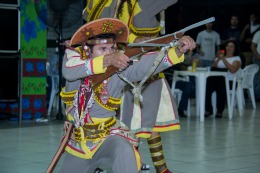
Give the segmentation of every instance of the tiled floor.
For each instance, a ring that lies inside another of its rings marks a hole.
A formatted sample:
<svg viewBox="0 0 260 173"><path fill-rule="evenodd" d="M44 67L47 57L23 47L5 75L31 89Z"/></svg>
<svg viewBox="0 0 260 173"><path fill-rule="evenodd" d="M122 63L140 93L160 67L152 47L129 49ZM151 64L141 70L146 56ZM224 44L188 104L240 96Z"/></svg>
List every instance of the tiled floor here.
<svg viewBox="0 0 260 173"><path fill-rule="evenodd" d="M257 103L257 109L253 110L249 101L241 118L236 111L233 120L228 120L226 110L223 119L206 118L204 123L199 122L199 118L194 115L186 119L181 118L181 130L172 132L162 133L163 145L168 166L175 173L260 173L260 102ZM47 123L40 123L24 122L20 128L16 122L12 122L0 121L0 173L44 173L58 147L62 134L62 122L53 120ZM146 140L142 140L140 147L141 154L145 163L152 165ZM58 172L59 167L62 162L61 158L54 172ZM143 173L155 173L153 168L149 171L143 171ZM193 106L192 113L195 112Z"/></svg>

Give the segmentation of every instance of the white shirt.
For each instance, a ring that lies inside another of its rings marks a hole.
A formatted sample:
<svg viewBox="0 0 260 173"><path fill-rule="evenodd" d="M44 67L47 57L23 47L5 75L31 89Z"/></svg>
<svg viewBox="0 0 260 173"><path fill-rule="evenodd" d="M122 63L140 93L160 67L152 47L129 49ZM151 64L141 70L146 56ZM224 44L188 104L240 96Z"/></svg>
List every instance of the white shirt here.
<svg viewBox="0 0 260 173"><path fill-rule="evenodd" d="M233 73L232 74L229 70L227 73L227 76L229 80L233 80L233 78L237 76L241 73L242 69L240 68L237 72ZM230 57L225 59L231 64L233 64L234 61L239 61L241 64L241 60L239 56L233 56L235 57ZM217 65L218 68L227 68L223 61L221 60L220 60ZM216 58L215 61L217 60Z"/></svg>
<svg viewBox="0 0 260 173"><path fill-rule="evenodd" d="M204 56L202 56L198 57L202 60L208 60L213 61L213 60L215 57L216 51L215 47L219 45L220 45L220 36L217 32L213 31L212 32L208 32L205 30L200 32L199 33L197 37L196 42L199 46L200 44L200 49L204 52Z"/></svg>
<svg viewBox="0 0 260 173"><path fill-rule="evenodd" d="M257 46L257 51L259 55L260 53L260 31L258 31L254 34L252 42L256 44Z"/></svg>

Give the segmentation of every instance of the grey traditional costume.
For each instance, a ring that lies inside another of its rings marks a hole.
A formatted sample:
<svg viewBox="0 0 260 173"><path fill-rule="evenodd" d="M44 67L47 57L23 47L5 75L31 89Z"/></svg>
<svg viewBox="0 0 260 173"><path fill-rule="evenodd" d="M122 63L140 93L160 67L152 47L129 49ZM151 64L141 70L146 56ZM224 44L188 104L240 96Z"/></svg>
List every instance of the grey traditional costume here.
<svg viewBox="0 0 260 173"><path fill-rule="evenodd" d="M141 102L134 98L132 91L132 87L128 86L124 89L124 93L122 99L123 103L120 108L120 119L139 137L148 138L150 150L153 152L152 157L155 166L158 173L164 172L168 173L169 172L167 168L162 149L161 140L160 136L157 134L156 138L150 139L152 132L163 132L180 129L180 126L175 101L172 96L169 86L163 75L158 76L160 77L153 77L156 79L150 80L144 85L142 91L143 101ZM83 18L88 22L95 19L107 17L111 17L120 19L126 24L127 24L130 30L128 41L130 43L134 42L137 37L141 36L154 37L158 36L162 26L160 25L165 25L165 21L158 22L156 16L158 13L177 2L177 0L128 0L124 1L120 0L111 0L107 1L89 0L83 14ZM157 147L153 147L153 142L160 143Z"/></svg>
<svg viewBox="0 0 260 173"><path fill-rule="evenodd" d="M62 98L67 105L66 112L67 120L75 126L72 137L65 150L69 153L66 157L60 171L61 173L72 172L93 172L97 166L102 165L111 166L114 173L137 173L140 166L140 157L133 146L137 142L122 122L116 122L116 109L120 106L121 102L122 91L126 84L116 73L94 88L91 87L91 76L105 72L107 68L103 68L103 56L88 58L90 52L86 46L77 48L70 47L66 49L63 61L63 75L66 80L66 85L61 94ZM175 52L175 48L169 48L160 52L155 52L144 54L140 60L122 71L122 75L132 82L136 82L142 80L144 76L148 73L155 60L158 56L162 56L162 60L154 73L155 74L171 66L184 60L184 56L178 57ZM128 34L128 27L119 20L109 18L105 18L90 22L82 26L73 36L70 43L71 46L88 42L88 38L96 35L108 33L113 33L117 36L115 42L126 42ZM95 40L95 43L102 44L103 41ZM110 41L107 38L105 42Z"/></svg>
<svg viewBox="0 0 260 173"><path fill-rule="evenodd" d="M134 98L132 92L129 90L125 89L125 92L123 102L121 109L121 120L132 130L134 130L139 137L144 137L148 138L153 130L160 132L161 131L168 131L178 129L180 128L176 110L177 110L175 102L171 95L171 93L167 81L163 78L157 78L156 80L150 81L146 84L142 93L144 99L142 103L134 103ZM109 1L89 1L83 13L83 16L86 21L94 20L98 18L111 17L116 17L128 24L130 31L130 40L132 40L138 36L150 36L154 37L158 35L160 30L159 24L156 18L156 14L178 1L176 0L138 0L140 1L132 0L125 1L115 0ZM138 119L133 119L133 113L140 114ZM134 126L137 122L132 121L138 121L142 118L142 123ZM140 109L136 107L140 104Z"/></svg>

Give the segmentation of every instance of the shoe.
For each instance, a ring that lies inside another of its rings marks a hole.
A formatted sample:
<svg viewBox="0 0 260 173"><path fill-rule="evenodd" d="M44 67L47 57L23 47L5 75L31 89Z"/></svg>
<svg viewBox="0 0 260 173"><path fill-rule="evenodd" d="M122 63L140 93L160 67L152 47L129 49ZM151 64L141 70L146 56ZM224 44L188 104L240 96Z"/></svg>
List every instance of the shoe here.
<svg viewBox="0 0 260 173"><path fill-rule="evenodd" d="M204 116L207 117L211 116L213 113L212 111L205 111L205 112Z"/></svg>
<svg viewBox="0 0 260 173"><path fill-rule="evenodd" d="M187 118L187 116L184 112L183 110L178 110L178 113L179 117Z"/></svg>
<svg viewBox="0 0 260 173"><path fill-rule="evenodd" d="M34 121L37 123L44 122L48 122L48 119L40 118L38 118Z"/></svg>
<svg viewBox="0 0 260 173"><path fill-rule="evenodd" d="M106 173L106 171L99 168L96 168L94 172L95 173Z"/></svg>
<svg viewBox="0 0 260 173"><path fill-rule="evenodd" d="M142 163L141 170L150 170L150 166L147 164Z"/></svg>
<svg viewBox="0 0 260 173"><path fill-rule="evenodd" d="M215 117L216 118L222 118L222 113L217 113Z"/></svg>

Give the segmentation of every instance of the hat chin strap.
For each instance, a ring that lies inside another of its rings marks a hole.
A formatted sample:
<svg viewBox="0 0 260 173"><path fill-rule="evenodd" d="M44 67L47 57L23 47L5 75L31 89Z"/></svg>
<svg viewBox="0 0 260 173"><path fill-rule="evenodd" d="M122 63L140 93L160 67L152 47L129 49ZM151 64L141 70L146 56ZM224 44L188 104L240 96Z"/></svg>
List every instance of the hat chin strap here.
<svg viewBox="0 0 260 173"><path fill-rule="evenodd" d="M117 46L117 45L115 41L113 40L115 39L109 38L107 39L99 39L89 40L85 42L82 42L81 52L82 54L83 59L86 59L90 58L91 54L90 46L89 46L86 44L92 45L107 44L113 43L115 46L116 48ZM92 43L94 44L89 44Z"/></svg>
<svg viewBox="0 0 260 173"><path fill-rule="evenodd" d="M87 59L90 58L90 54L91 56L90 51L90 47L86 45L86 42L83 42L82 45L81 49L82 51L82 55L83 59Z"/></svg>

